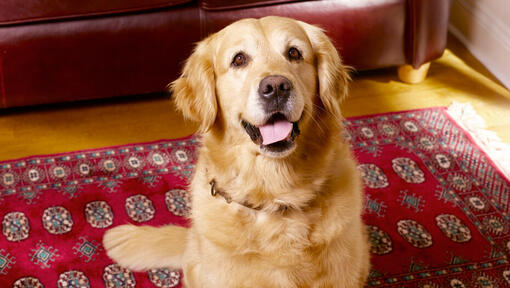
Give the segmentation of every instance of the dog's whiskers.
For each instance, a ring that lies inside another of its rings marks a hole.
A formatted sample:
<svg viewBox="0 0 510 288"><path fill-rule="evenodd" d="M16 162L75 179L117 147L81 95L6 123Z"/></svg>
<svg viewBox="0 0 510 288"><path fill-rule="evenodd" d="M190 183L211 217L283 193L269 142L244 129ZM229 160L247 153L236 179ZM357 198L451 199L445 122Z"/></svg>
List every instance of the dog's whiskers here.
<svg viewBox="0 0 510 288"><path fill-rule="evenodd" d="M314 103L313 104L312 102L313 106L326 113L333 117L336 120L335 123L342 123L344 119L341 117L336 116L336 115L322 107Z"/></svg>
<svg viewBox="0 0 510 288"><path fill-rule="evenodd" d="M320 130L323 135L325 132L321 124L321 123L318 122L318 119L315 118L311 111L307 110L304 110L304 113L306 113L308 117L309 115L310 117L314 122Z"/></svg>
<svg viewBox="0 0 510 288"><path fill-rule="evenodd" d="M341 123L342 123L344 119L341 117L339 117L329 111L318 105L314 103L313 106L320 110L324 112L335 119L337 121L334 121L334 125L336 125L336 128L340 128L342 127Z"/></svg>

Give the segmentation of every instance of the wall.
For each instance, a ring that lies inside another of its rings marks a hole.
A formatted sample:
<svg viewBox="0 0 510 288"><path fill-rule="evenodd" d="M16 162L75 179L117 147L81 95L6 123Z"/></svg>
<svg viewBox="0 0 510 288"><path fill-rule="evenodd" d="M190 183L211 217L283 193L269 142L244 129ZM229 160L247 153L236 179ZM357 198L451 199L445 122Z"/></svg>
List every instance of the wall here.
<svg viewBox="0 0 510 288"><path fill-rule="evenodd" d="M449 29L471 52L479 60L508 88L510 88L510 0L453 0L451 10Z"/></svg>

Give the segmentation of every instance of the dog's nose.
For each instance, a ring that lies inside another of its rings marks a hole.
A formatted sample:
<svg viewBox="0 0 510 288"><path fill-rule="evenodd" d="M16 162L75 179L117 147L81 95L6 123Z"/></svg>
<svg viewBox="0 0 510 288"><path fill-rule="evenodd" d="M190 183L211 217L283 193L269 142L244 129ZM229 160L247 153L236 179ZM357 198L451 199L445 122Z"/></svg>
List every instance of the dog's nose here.
<svg viewBox="0 0 510 288"><path fill-rule="evenodd" d="M277 75L272 75L266 77L260 82L258 91L261 98L269 102L284 103L288 100L292 87L290 80L283 76Z"/></svg>

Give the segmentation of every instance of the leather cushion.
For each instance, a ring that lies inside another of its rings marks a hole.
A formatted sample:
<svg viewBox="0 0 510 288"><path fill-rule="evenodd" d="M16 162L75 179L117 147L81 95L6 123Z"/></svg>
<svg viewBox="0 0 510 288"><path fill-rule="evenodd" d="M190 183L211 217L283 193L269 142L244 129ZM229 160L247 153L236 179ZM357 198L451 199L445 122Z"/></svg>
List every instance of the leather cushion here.
<svg viewBox="0 0 510 288"><path fill-rule="evenodd" d="M102 98L135 94L143 94L164 91L167 84L178 76L182 63L189 55L194 45L200 38L199 10L194 5L185 5L179 9L166 9L149 13L139 13L108 17L92 18L75 21L42 23L28 25L19 25L0 28L0 107L9 107L97 98Z"/></svg>
<svg viewBox="0 0 510 288"><path fill-rule="evenodd" d="M78 18L101 15L108 15L127 12L142 11L159 8L176 6L185 3L193 2L190 0L106 0L67 1L57 0L0 0L0 26L33 22L45 21L59 19Z"/></svg>

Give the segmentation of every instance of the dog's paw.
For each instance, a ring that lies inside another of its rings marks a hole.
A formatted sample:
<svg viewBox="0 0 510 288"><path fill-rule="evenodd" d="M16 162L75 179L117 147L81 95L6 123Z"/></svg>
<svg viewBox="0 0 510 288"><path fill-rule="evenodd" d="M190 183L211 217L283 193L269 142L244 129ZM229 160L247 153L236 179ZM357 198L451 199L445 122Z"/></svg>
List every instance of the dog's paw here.
<svg viewBox="0 0 510 288"><path fill-rule="evenodd" d="M137 271L165 267L173 267L180 268L182 264L182 259L185 248L185 241L187 233L187 229L183 227L169 225L169 226L156 227L146 226L121 225L106 232L103 238L103 245L109 257L123 267Z"/></svg>
<svg viewBox="0 0 510 288"><path fill-rule="evenodd" d="M106 251L106 254L113 260L123 267L135 270L141 270L146 267L140 267L140 263L139 258L143 252L141 250L143 244L140 231L143 228L132 225L121 225L106 231L103 237L103 245Z"/></svg>

